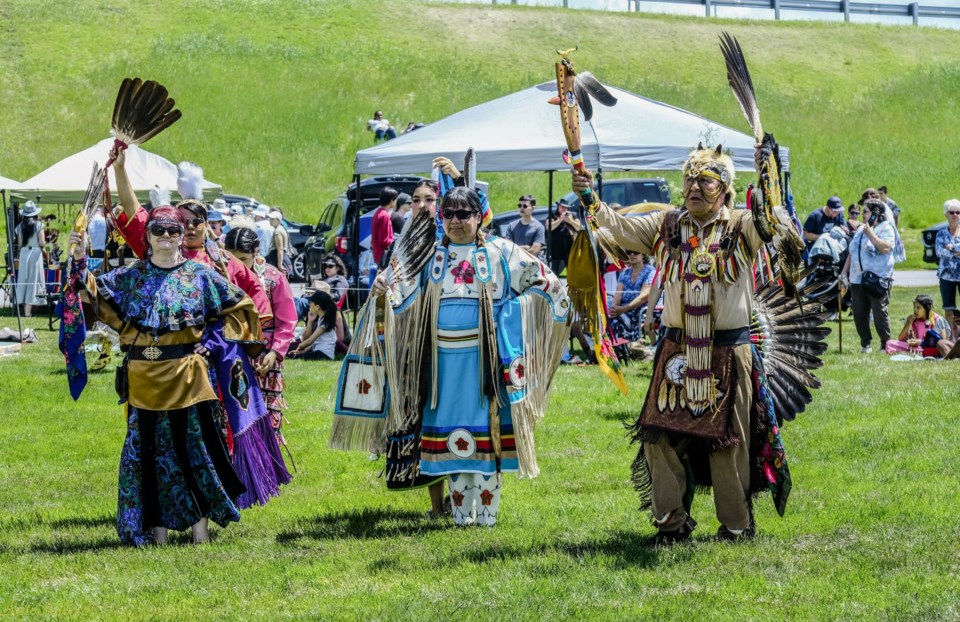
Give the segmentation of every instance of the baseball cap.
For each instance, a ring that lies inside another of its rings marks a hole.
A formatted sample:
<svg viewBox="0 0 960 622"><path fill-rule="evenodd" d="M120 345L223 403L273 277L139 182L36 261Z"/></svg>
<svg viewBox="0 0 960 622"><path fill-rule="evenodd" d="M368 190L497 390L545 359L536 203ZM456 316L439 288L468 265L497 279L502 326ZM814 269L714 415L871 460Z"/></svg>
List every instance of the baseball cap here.
<svg viewBox="0 0 960 622"><path fill-rule="evenodd" d="M826 203L826 206L836 211L844 212L844 208L843 203L840 197L834 195L829 198Z"/></svg>
<svg viewBox="0 0 960 622"><path fill-rule="evenodd" d="M282 220L283 216L281 212L277 210L269 211L268 218L273 219Z"/></svg>
<svg viewBox="0 0 960 622"><path fill-rule="evenodd" d="M270 209L265 205L260 205L252 211L253 215L263 217L268 217L270 213Z"/></svg>
<svg viewBox="0 0 960 622"><path fill-rule="evenodd" d="M216 209L208 210L208 214L207 218L208 222L225 222L224 215L220 211Z"/></svg>

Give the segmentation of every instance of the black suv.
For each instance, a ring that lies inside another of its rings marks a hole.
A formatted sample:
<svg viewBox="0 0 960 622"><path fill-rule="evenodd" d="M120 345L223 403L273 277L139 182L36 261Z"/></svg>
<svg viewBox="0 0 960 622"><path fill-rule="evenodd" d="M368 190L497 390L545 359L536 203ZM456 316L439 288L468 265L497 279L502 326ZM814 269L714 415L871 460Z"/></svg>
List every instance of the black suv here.
<svg viewBox="0 0 960 622"><path fill-rule="evenodd" d="M308 238L302 231L304 225L284 218L282 222L288 233L292 250L291 254L293 267L292 274L288 275L289 280L295 282L306 282L306 274L303 254L304 246ZM231 194L224 194L223 197L228 207L239 205L245 208L249 206L255 208L262 204L255 198Z"/></svg>
<svg viewBox="0 0 960 622"><path fill-rule="evenodd" d="M339 195L331 201L323 211L316 226L305 225L299 230L302 234L310 236L304 246L304 261L306 274L309 279L322 277L321 265L324 257L330 253L336 253L347 267L350 273L351 288L355 285L354 254L354 244L368 237L370 233L371 212L379 206L379 192L387 186L411 195L417 183L427 178L416 176L383 176L361 180L360 230L354 235L356 183L350 185L346 192Z"/></svg>

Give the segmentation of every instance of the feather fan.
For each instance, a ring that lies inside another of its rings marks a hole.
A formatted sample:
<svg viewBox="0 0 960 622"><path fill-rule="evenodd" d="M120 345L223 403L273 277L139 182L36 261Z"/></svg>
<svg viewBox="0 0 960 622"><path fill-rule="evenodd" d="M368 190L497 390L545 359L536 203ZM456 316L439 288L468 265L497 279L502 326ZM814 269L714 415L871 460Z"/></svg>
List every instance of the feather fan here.
<svg viewBox="0 0 960 622"><path fill-rule="evenodd" d="M107 168L101 169L98 164L94 161L91 177L86 190L81 208L75 220L73 231L79 233L86 231L88 224L93 216L100 207L103 193L107 180ZM75 249L75 245L71 245L69 250L71 259Z"/></svg>
<svg viewBox="0 0 960 622"><path fill-rule="evenodd" d="M122 81L116 100L113 114L112 125L116 140L126 146L143 144L182 117L180 110L174 108L175 100L169 97L167 89L155 81L151 80L144 81L139 78L126 78Z"/></svg>
<svg viewBox="0 0 960 622"><path fill-rule="evenodd" d="M813 278L810 274L796 287L796 296L787 297L782 287L777 284L778 273L774 273L773 279L764 281L758 286L754 300L752 335L763 359L778 422L793 420L813 399L811 390L821 387L821 381L810 371L822 367L821 355L827 350L826 338L832 330L824 325L833 310L826 305L834 299L834 293L829 284L832 277ZM799 303L802 298L806 304Z"/></svg>
<svg viewBox="0 0 960 622"><path fill-rule="evenodd" d="M432 256L436 242L436 226L433 216L425 209L421 209L416 216L410 219L402 231L395 245L386 274L388 282L397 282L410 283L418 278L423 269Z"/></svg>

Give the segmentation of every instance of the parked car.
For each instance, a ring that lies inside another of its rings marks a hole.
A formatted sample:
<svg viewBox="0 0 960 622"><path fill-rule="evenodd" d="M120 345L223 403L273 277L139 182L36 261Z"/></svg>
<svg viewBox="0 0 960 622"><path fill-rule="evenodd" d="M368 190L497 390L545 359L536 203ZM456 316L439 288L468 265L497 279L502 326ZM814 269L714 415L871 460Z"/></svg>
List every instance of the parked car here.
<svg viewBox="0 0 960 622"><path fill-rule="evenodd" d="M359 231L354 232L354 198L356 194L356 184L350 184L346 192L342 193L332 200L322 212L316 226L305 225L300 232L310 236L304 245L304 262L307 279L320 278L322 274L321 265L325 256L330 253L336 253L348 268L351 287L355 287L356 277L354 266L354 241L360 242L361 247L358 251L369 247L370 225L373 211L379 206L379 194L382 189L389 186L395 188L399 192L412 193L417 183L427 178L416 176L382 176L362 180L360 186L360 215ZM356 302L351 298L350 303Z"/></svg>
<svg viewBox="0 0 960 622"><path fill-rule="evenodd" d="M304 263L303 250L308 237L301 232L304 224L292 221L285 218L281 221L289 236L291 248L291 256L293 267L292 274L288 275L290 280L296 282L304 282L308 279ZM239 204L252 210L262 204L253 197L229 194L225 194L223 197L229 207Z"/></svg>
<svg viewBox="0 0 960 622"><path fill-rule="evenodd" d="M666 180L662 178L617 178L603 180L601 200L608 204L617 203L623 206L630 206L643 203L662 203L669 204L671 199L670 190ZM572 191L563 197L569 205L574 205L578 204L578 197ZM596 183L593 190L598 190Z"/></svg>
<svg viewBox="0 0 960 622"><path fill-rule="evenodd" d="M941 222L922 231L921 237L923 245L923 260L928 263L939 264L939 259L936 255L935 244L937 236L940 230L944 229L948 226L948 222Z"/></svg>

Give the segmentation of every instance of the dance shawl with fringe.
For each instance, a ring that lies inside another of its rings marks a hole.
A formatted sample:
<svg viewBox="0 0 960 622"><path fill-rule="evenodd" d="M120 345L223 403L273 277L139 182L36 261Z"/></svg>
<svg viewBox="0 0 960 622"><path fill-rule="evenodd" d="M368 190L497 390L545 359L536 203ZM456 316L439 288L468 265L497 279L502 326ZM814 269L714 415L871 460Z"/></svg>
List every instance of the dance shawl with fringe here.
<svg viewBox="0 0 960 622"><path fill-rule="evenodd" d="M509 403L518 453L520 477L535 477L538 473L533 432L546 411L552 379L559 364L568 333L569 300L561 281L544 264L511 242L493 236L471 251L465 270L478 286L480 302L480 389L491 398L491 404ZM383 360L391 400L386 417L365 417L335 416L330 445L335 448L367 451L380 445L386 433L408 428L422 417L422 406L436 404L437 325L443 282L450 258L448 249L439 245L419 278L410 284L395 283L388 293L383 318L383 350L373 330L359 328L351 348L361 355L374 351L373 360ZM373 322L372 313L364 314L368 329ZM492 322L486 322L484 307L488 308Z"/></svg>

